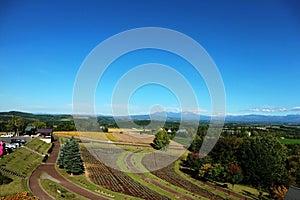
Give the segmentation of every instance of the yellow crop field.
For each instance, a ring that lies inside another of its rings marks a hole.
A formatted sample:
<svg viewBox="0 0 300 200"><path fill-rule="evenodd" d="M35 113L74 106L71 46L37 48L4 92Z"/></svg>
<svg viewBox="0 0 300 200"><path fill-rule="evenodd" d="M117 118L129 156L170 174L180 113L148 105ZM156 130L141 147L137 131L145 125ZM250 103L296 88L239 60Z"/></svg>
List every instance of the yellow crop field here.
<svg viewBox="0 0 300 200"><path fill-rule="evenodd" d="M70 131L56 131L52 134L64 136L70 136L79 137L95 139L104 140L108 140L108 138L104 132L86 132Z"/></svg>

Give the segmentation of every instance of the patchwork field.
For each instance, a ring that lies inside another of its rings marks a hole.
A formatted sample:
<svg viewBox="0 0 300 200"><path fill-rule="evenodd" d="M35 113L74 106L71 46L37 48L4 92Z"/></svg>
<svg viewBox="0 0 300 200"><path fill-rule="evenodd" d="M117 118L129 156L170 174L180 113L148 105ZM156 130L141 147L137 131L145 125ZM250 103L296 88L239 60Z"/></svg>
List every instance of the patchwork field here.
<svg viewBox="0 0 300 200"><path fill-rule="evenodd" d="M131 178L125 173L121 171L108 167L104 164L100 162L94 157L84 148L82 148L82 154L85 164L88 176L88 177L92 182L105 188L112 191L121 193L145 199L169 199L165 196L163 196L156 192L149 189L138 182L137 182Z"/></svg>

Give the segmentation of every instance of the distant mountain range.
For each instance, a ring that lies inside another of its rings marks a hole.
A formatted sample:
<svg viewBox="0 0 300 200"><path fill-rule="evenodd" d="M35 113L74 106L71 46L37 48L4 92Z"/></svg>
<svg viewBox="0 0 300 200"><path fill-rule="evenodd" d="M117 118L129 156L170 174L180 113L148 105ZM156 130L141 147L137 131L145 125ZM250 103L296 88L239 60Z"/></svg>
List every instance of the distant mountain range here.
<svg viewBox="0 0 300 200"><path fill-rule="evenodd" d="M135 120L149 120L147 119L159 120L178 121L182 119L190 121L196 121L200 119L202 121L209 121L212 117L205 115L200 115L190 112L175 113L175 112L157 112L150 115L143 115L121 116L116 117L118 118L127 119L131 118ZM265 115L258 115L252 114L250 115L239 115L235 116L231 115L226 116L225 122L245 122L266 123L300 123L300 115L273 116ZM13 115L16 116L21 117L29 121L33 121L37 119L41 121L45 120L49 121L50 120L58 121L67 120L72 120L72 115L66 114L58 114L54 115L48 114L37 114L27 113L15 111L11 111L9 112L0 112L0 120L9 120ZM99 115L99 117L106 118L104 117L112 118L112 116L107 116Z"/></svg>
<svg viewBox="0 0 300 200"><path fill-rule="evenodd" d="M280 116L260 115L251 114L249 115L230 115L226 116L225 121L228 122L251 122L264 123L264 122L268 123L272 122L273 123L300 123L300 115L292 115ZM200 115L190 112L177 113L171 112L163 113L165 112L159 112L149 115L134 115L130 117L136 120L141 120L150 119L161 120L177 121L182 119L192 121L196 121L200 119L202 121L207 121L211 120L211 116L204 115ZM122 117L126 119L126 116Z"/></svg>

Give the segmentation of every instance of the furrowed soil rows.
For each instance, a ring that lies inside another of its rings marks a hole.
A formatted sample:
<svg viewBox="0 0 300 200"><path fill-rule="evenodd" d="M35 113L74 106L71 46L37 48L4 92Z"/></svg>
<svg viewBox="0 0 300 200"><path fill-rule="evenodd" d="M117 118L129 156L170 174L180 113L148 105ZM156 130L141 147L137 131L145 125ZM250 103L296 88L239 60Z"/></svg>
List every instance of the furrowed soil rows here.
<svg viewBox="0 0 300 200"><path fill-rule="evenodd" d="M151 173L165 181L169 182L169 183L187 190L191 192L207 198L210 199L215 199L219 200L223 199L223 198L212 193L197 186L197 185L190 182L185 179L176 173L174 169L174 163L173 163L168 166L155 171L150 170L152 169L156 169L158 164L159 165L165 161L170 159L168 155L158 154L159 153L155 154L155 158L151 155L149 154L143 157L142 162L142 163L147 169L151 171Z"/></svg>
<svg viewBox="0 0 300 200"><path fill-rule="evenodd" d="M148 188L137 182L131 178L125 173L115 169L108 167L104 164L99 161L94 157L91 154L86 148L82 148L82 156L85 163L86 169L88 173L88 177L92 182L112 191L121 193L141 198L146 199L168 199L167 197L163 196L156 192L151 190Z"/></svg>

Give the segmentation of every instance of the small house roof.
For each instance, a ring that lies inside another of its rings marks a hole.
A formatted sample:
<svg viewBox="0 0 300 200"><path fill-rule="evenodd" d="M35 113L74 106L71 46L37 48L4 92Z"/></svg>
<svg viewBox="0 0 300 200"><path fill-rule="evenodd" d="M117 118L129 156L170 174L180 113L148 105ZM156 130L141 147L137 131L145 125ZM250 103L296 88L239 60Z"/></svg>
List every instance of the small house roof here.
<svg viewBox="0 0 300 200"><path fill-rule="evenodd" d="M54 131L51 129L37 129L37 132L43 134L50 134Z"/></svg>
<svg viewBox="0 0 300 200"><path fill-rule="evenodd" d="M35 126L26 126L25 131L32 131L30 130L35 129Z"/></svg>

